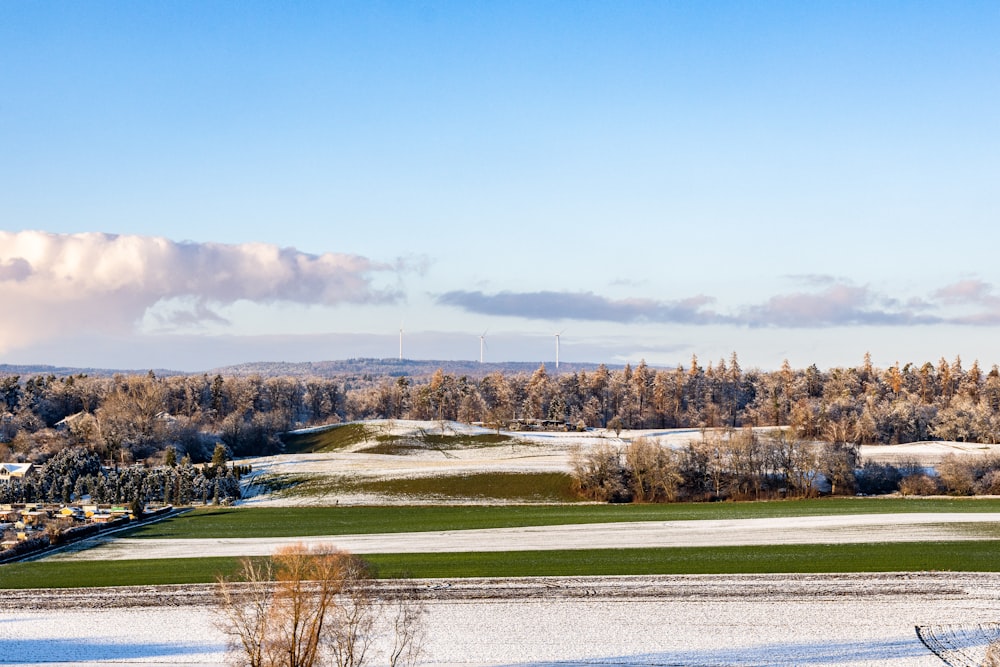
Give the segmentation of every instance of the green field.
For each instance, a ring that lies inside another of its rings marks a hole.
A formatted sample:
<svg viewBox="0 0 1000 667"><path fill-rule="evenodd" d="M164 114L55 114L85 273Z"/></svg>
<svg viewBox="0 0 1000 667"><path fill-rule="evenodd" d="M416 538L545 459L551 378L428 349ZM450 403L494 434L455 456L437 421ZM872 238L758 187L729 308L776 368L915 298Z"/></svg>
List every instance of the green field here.
<svg viewBox="0 0 1000 667"><path fill-rule="evenodd" d="M511 444L517 441L512 436L493 433L467 434L423 433L419 431L411 436L393 434L377 425L357 423L349 423L319 430L296 433L286 433L281 436L285 454L302 453L333 452L361 445L360 452L402 455L415 450L440 450L493 447Z"/></svg>
<svg viewBox="0 0 1000 667"><path fill-rule="evenodd" d="M988 498L823 498L800 500L747 502L609 505L603 504L486 506L481 505L298 507L197 509L172 519L139 527L127 533L129 537L182 538L284 537L475 529L637 521L666 521L712 519L739 519L831 515L930 512L1000 512L1000 499Z"/></svg>
<svg viewBox="0 0 1000 667"><path fill-rule="evenodd" d="M905 571L1000 571L1000 541L823 545L795 545L604 550L583 550L426 554L378 554L365 557L380 577L431 578L610 575L882 572ZM0 589L212 583L220 573L226 577L237 571L237 558L194 558L165 560L33 562L0 566Z"/></svg>
<svg viewBox="0 0 1000 667"><path fill-rule="evenodd" d="M374 441L375 433L372 428L360 423L352 423L325 429L301 433L286 433L281 436L284 452L289 454L304 453L329 452L340 450L370 440Z"/></svg>
<svg viewBox="0 0 1000 667"><path fill-rule="evenodd" d="M807 500L654 505L614 504L375 506L267 508L207 508L193 510L164 521L138 526L124 534L136 538L223 538L284 537L497 528L634 521L664 521L923 512L930 513L1000 512L1000 498L824 498ZM383 577L411 576L419 578L604 575L917 571L1000 571L1000 542L994 526L973 526L985 540L902 543L529 551L493 553L379 554L364 556ZM37 561L0 566L0 588L71 587L207 583L236 571L238 558L195 558L171 560L89 561Z"/></svg>
<svg viewBox="0 0 1000 667"><path fill-rule="evenodd" d="M415 498L445 503L450 502L473 501L500 503L579 503L582 499L573 493L571 478L568 474L555 472L535 473L508 473L485 472L477 473L384 479L376 479L367 477L287 474L261 476L254 481L279 497L301 497L335 499L340 495L369 494L411 502Z"/></svg>

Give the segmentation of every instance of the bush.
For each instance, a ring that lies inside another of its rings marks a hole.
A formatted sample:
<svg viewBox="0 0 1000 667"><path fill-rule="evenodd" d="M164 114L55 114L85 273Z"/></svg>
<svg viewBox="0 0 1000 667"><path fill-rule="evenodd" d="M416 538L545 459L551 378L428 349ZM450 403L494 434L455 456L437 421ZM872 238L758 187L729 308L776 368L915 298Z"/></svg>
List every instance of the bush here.
<svg viewBox="0 0 1000 667"><path fill-rule="evenodd" d="M64 533L63 529L53 524L50 524L45 527L45 534L48 539L48 544L55 546L61 544L63 541Z"/></svg>
<svg viewBox="0 0 1000 667"><path fill-rule="evenodd" d="M920 473L905 476L900 482L899 487L900 493L905 496L918 495L933 495L938 493L938 486L935 480L926 474Z"/></svg>
<svg viewBox="0 0 1000 667"><path fill-rule="evenodd" d="M609 444L602 443L583 453L579 450L573 453L571 461L574 491L584 497L603 502L631 502L628 475L618 450Z"/></svg>
<svg viewBox="0 0 1000 667"><path fill-rule="evenodd" d="M677 457L673 451L644 438L639 438L628 445L624 452L626 475L625 479L629 482L629 493L638 502L671 502L677 499L680 486L683 480L678 470Z"/></svg>
<svg viewBox="0 0 1000 667"><path fill-rule="evenodd" d="M49 537L45 535L36 537L21 541L9 549L0 552L0 556L7 558L11 558L39 551L49 546Z"/></svg>
<svg viewBox="0 0 1000 667"><path fill-rule="evenodd" d="M949 494L958 495L970 495L973 491L976 481L976 463L960 459L953 454L943 457L936 467L940 483Z"/></svg>
<svg viewBox="0 0 1000 667"><path fill-rule="evenodd" d="M975 491L977 494L992 495L1000 495L1000 470L989 470L976 484Z"/></svg>
<svg viewBox="0 0 1000 667"><path fill-rule="evenodd" d="M897 468L889 464L884 464L866 461L862 467L856 474L857 492L866 495L879 495L891 493L898 491L902 475Z"/></svg>

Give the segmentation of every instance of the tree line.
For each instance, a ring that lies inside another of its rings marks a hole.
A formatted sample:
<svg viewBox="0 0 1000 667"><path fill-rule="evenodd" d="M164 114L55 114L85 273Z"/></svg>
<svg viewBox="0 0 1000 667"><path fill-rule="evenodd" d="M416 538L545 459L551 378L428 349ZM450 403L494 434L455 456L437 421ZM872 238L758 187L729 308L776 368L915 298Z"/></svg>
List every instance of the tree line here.
<svg viewBox="0 0 1000 667"><path fill-rule="evenodd" d="M87 497L95 504L129 505L139 513L147 504L184 505L229 502L240 498L239 476L246 470L241 466L227 466L224 446L220 446L210 463L196 467L187 456L177 460L174 450L170 447L164 465L154 466L131 465L115 469L103 467L99 455L81 446L68 447L55 454L33 474L24 478L14 478L0 482L0 504L27 503L66 504Z"/></svg>
<svg viewBox="0 0 1000 667"><path fill-rule="evenodd" d="M44 461L66 447L82 446L110 464L163 459L168 446L197 463L209 460L220 441L234 457L280 452L280 434L295 427L376 418L461 421L503 427L515 420L554 420L576 428L606 427L614 429L788 427L795 438L835 443L890 444L933 439L997 443L1000 436L1000 371L995 365L987 372L975 361L967 369L960 359L876 368L868 355L855 367L793 369L787 361L776 371L743 370L736 355L705 365L696 358L675 368L653 368L642 362L635 366L552 373L543 364L531 373L493 372L481 377L448 373L440 369L422 377L357 374L324 378L200 375L158 377L154 374L105 377L38 375L0 377L0 460Z"/></svg>
<svg viewBox="0 0 1000 667"><path fill-rule="evenodd" d="M575 452L570 461L574 490L583 497L598 501L651 503L686 501L745 500L832 495L878 495L898 492L904 495L947 495L1000 494L1000 456L962 457L946 456L936 465L934 476L916 462L893 464L866 461L861 465L858 444L802 440L786 429L761 432L748 428L711 430L677 449L644 437L617 446L609 442Z"/></svg>

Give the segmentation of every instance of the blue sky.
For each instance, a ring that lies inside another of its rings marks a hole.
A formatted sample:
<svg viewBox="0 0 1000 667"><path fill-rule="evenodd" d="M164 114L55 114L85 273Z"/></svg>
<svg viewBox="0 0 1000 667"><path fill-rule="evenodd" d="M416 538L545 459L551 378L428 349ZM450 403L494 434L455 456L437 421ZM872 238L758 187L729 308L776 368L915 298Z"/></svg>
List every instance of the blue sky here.
<svg viewBox="0 0 1000 667"><path fill-rule="evenodd" d="M196 370L245 361L397 356L399 326L404 327L404 357L428 359L478 359L480 334L487 331L487 359L554 362L554 332L561 331L561 360L672 365L697 355L705 364L736 351L745 367L856 365L868 350L878 365L954 357L994 364L1000 313L997 214L1000 209L1000 5L986 2L712 2L267 3L263 2L34 2L0 4L0 300L8 310L0 329L0 362Z"/></svg>

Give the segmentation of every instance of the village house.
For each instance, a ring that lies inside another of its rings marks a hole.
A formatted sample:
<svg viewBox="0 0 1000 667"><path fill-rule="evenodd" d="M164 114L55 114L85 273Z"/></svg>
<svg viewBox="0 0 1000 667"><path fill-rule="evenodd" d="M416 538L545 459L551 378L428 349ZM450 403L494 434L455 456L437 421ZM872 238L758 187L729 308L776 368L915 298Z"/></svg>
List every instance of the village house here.
<svg viewBox="0 0 1000 667"><path fill-rule="evenodd" d="M28 510L26 509L21 511L21 520L26 527L44 526L45 522L51 517L47 511L43 510Z"/></svg>
<svg viewBox="0 0 1000 667"><path fill-rule="evenodd" d="M27 463L0 463L0 481L8 481L15 478L23 478L31 474L34 468L33 464Z"/></svg>
<svg viewBox="0 0 1000 667"><path fill-rule="evenodd" d="M82 411L67 416L54 424L54 428L58 431L65 431L70 430L89 413Z"/></svg>
<svg viewBox="0 0 1000 667"><path fill-rule="evenodd" d="M72 519L76 521L85 521L87 517L83 508L75 506L69 506L59 509L59 515L64 518Z"/></svg>

